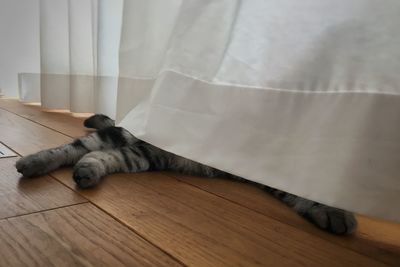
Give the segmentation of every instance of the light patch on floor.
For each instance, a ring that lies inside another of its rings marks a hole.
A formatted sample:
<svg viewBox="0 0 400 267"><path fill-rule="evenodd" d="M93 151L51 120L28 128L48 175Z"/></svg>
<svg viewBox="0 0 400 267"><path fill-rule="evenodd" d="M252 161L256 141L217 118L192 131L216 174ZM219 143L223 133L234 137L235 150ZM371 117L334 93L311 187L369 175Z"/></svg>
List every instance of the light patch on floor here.
<svg viewBox="0 0 400 267"><path fill-rule="evenodd" d="M0 158L16 157L17 155L17 154L7 147L2 143L0 141Z"/></svg>

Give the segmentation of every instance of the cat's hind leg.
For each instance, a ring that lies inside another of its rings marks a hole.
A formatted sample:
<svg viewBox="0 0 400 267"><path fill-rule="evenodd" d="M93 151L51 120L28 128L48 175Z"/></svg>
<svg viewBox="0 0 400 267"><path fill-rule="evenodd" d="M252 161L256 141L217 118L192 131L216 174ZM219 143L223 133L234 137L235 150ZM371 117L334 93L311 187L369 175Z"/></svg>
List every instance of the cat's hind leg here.
<svg viewBox="0 0 400 267"><path fill-rule="evenodd" d="M318 227L326 231L336 234L350 234L354 232L357 227L357 220L353 213L348 211L326 205L310 200L298 196L279 190L268 187L264 187L264 189L283 202L295 210L300 215Z"/></svg>
<svg viewBox="0 0 400 267"><path fill-rule="evenodd" d="M16 162L17 171L26 177L30 177L42 175L46 174L62 166L67 165L72 165L78 161L88 150L84 147L78 139L78 140L73 143L54 148L41 151L40 152L23 157Z"/></svg>
<svg viewBox="0 0 400 267"><path fill-rule="evenodd" d="M74 167L73 178L77 185L82 188L86 188L95 186L100 182L101 178L109 174L123 172L136 172L147 171L150 165L148 160L143 156L139 150L133 147L122 147L120 148L112 149L101 151L97 151L91 152L82 157Z"/></svg>
<svg viewBox="0 0 400 267"><path fill-rule="evenodd" d="M111 149L133 143L138 140L129 133L129 132L119 127L110 127L100 130L87 136L77 139L73 142L62 146L50 149L44 150L34 154L26 156L17 161L16 166L17 170L26 177L37 176L46 174L62 166L73 165L84 155L90 152L105 149Z"/></svg>

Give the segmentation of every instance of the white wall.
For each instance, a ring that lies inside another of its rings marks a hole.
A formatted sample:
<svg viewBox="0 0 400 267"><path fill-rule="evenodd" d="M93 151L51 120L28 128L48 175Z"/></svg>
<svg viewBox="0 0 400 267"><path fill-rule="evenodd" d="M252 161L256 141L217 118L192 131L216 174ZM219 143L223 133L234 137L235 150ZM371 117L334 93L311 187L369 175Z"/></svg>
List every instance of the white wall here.
<svg viewBox="0 0 400 267"><path fill-rule="evenodd" d="M39 22L39 0L0 0L0 87L4 95L9 96L18 96L18 79L17 74L21 72L36 73L40 73Z"/></svg>

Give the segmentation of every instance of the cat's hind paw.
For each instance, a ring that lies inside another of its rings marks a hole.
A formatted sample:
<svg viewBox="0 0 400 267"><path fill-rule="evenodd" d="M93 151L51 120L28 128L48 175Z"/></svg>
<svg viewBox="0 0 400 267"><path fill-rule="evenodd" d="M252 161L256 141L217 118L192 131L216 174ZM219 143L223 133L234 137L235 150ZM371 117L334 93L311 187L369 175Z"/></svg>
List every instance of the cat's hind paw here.
<svg viewBox="0 0 400 267"><path fill-rule="evenodd" d="M16 166L17 171L26 177L30 177L42 175L47 173L48 171L48 165L47 160L46 160L39 154L34 154L22 158L17 161L15 166Z"/></svg>
<svg viewBox="0 0 400 267"><path fill-rule="evenodd" d="M332 233L341 235L353 233L357 227L357 222L356 218L353 213L343 210L332 207L319 204L309 209L304 216L310 221L322 229Z"/></svg>
<svg viewBox="0 0 400 267"><path fill-rule="evenodd" d="M84 162L86 163L78 163L74 168L73 174L73 178L77 185L81 188L88 188L93 187L99 183L101 178L99 171L97 166Z"/></svg>

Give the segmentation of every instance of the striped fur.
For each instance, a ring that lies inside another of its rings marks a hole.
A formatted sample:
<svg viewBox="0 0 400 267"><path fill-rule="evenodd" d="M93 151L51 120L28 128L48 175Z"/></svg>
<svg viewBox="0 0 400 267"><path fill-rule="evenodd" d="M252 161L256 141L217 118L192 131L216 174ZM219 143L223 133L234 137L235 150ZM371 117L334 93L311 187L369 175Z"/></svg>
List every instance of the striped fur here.
<svg viewBox="0 0 400 267"><path fill-rule="evenodd" d="M184 173L212 177L227 177L240 180L244 179L201 164L165 151L138 139L123 128L114 126L114 121L103 115L94 115L83 122L86 127L98 129L98 131L78 139L71 143L55 148L46 150L21 158L16 164L17 171L27 177L42 175L50 172L62 166L74 166L73 178L79 187L84 188L92 187L98 184L103 177L109 174L123 172L138 172L164 170L169 170ZM291 207L299 214L320 228L335 234L350 234L356 229L357 223L353 214L349 212L312 201L263 185L257 185Z"/></svg>

